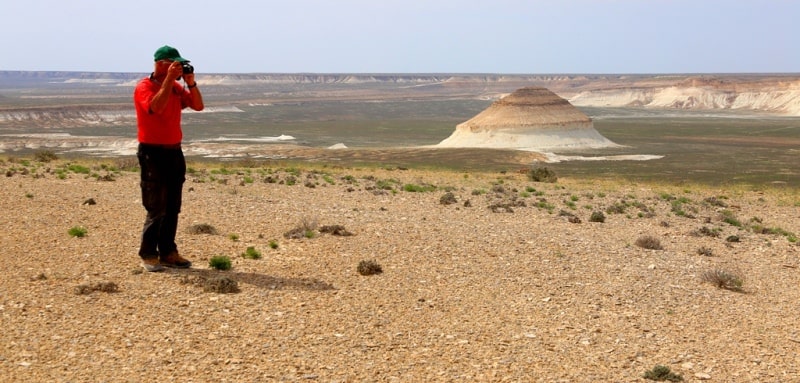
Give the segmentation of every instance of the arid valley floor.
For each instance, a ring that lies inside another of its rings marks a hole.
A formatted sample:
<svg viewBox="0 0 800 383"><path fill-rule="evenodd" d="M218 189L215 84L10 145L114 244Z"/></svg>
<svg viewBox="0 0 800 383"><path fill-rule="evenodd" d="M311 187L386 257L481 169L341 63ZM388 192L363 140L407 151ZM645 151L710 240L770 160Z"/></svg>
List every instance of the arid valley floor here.
<svg viewBox="0 0 800 383"><path fill-rule="evenodd" d="M560 178L555 183L535 182L524 172L468 172L344 166L290 166L266 162L190 164L178 241L182 253L195 263L191 270L142 273L136 253L144 211L139 201L138 174L117 160L59 160L43 163L27 157L7 157L0 161L0 203L8 230L0 239L3 254L0 266L0 377L3 382L164 382L374 381L645 382L644 374L662 365L689 382L790 382L800 380L800 245L800 196L796 188L734 186L722 188L701 185ZM210 281L234 280L241 291L227 294L205 291ZM208 265L212 256L230 256L233 269L218 272ZM356 270L362 261L375 261L383 273L366 276ZM302 225L310 234L295 240L283 235ZM217 234L191 234L198 225L215 227ZM258 260L241 257L250 246L262 256ZM322 227L339 225L344 231L320 233ZM68 234L74 228L86 229L83 237Z"/></svg>
<svg viewBox="0 0 800 383"><path fill-rule="evenodd" d="M190 160L178 237L180 252L195 263L191 269L143 273L136 253L145 213L140 198L131 92L141 73L0 72L0 207L8 230L0 239L0 382L648 382L652 373L689 382L800 382L800 181L797 160L800 149L800 78L796 75L499 75L198 74L198 79L208 111L184 115L184 148ZM503 95L528 86L545 87L587 113L598 132L620 148L548 153L502 149L430 148ZM648 161L608 161L605 156L643 155L660 159ZM557 174L556 183L538 179L543 165ZM230 271L210 267L220 256L232 261ZM380 274L362 275L364 265L381 268ZM546 164L553 156L567 161Z"/></svg>

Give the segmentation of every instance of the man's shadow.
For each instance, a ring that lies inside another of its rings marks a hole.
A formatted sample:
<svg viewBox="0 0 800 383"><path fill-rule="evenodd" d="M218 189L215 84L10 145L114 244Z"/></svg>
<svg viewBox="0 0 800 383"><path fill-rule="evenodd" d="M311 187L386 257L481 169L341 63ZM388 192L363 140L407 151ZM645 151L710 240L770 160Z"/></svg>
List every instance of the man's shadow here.
<svg viewBox="0 0 800 383"><path fill-rule="evenodd" d="M326 282L313 278L285 278L247 272L225 271L206 269L190 269L166 269L167 273L181 276L188 277L203 281L217 277L228 277L238 282L252 285L260 288L274 290L299 290L318 291L335 290L334 286Z"/></svg>

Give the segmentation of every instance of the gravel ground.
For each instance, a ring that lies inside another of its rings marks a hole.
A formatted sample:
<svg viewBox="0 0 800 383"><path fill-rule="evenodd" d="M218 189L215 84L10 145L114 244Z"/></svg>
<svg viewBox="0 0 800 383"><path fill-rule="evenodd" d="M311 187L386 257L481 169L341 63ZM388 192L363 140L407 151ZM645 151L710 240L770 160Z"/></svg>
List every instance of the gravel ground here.
<svg viewBox="0 0 800 383"><path fill-rule="evenodd" d="M644 374L661 364L688 381L737 382L800 382L800 249L794 237L800 233L800 193L779 187L718 189L689 185L664 185L560 179L557 183L534 183L523 174L437 172L410 170L319 168L290 172L274 169L198 170L187 180L178 238L181 253L195 263L193 269L142 273L136 253L144 212L139 200L138 173L91 170L106 181L78 173L57 173L58 164L28 165L4 161L0 203L9 231L1 237L0 322L0 382L263 382L276 381L367 382L501 381L520 382L646 382ZM313 238L287 239L284 234L304 223L311 228L339 225L353 236L314 232ZM715 270L741 279L741 285L723 289L703 279ZM240 292L227 294L205 291L222 277L237 282ZM210 269L209 258L222 255L232 258L231 271ZM357 272L361 261L375 261L383 273L365 276ZM214 227L218 234L190 234L200 223ZM434 191L404 192L404 185L437 187ZM261 254L260 260L241 257L249 246ZM648 239L662 250L641 248L636 240ZM85 237L70 237L69 228L85 227ZM604 212L605 222L590 222L592 212ZM448 189L456 203L445 204Z"/></svg>

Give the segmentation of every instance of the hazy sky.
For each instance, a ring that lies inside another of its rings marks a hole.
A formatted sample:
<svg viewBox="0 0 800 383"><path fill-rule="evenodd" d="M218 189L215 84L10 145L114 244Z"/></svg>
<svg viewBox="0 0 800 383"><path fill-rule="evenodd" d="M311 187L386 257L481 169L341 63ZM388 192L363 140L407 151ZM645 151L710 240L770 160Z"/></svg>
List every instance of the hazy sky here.
<svg viewBox="0 0 800 383"><path fill-rule="evenodd" d="M0 70L47 70L125 72L151 72L154 51L163 44L173 45L196 66L196 72L235 73L260 72L301 73L678 73L800 72L800 1L788 0L321 0L251 1L157 0L113 1L85 0L7 0L0 5Z"/></svg>

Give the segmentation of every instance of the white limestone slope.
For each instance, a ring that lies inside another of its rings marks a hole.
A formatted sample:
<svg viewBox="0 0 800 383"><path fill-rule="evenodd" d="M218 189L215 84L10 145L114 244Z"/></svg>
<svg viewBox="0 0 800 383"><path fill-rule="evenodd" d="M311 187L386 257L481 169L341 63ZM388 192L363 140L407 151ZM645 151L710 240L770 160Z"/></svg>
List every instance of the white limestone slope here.
<svg viewBox="0 0 800 383"><path fill-rule="evenodd" d="M748 111L748 110L773 113L794 116L800 116L800 85L781 87L767 87L760 89L750 89L738 90L691 86L674 86L651 88L637 88L605 89L586 91L577 94L569 99L572 104L580 106L615 107L636 107L704 110L724 109Z"/></svg>
<svg viewBox="0 0 800 383"><path fill-rule="evenodd" d="M486 109L471 119L458 125L452 135L440 142L436 147L457 147L502 148L536 151L572 149L602 148L618 146L597 132L593 127L591 119L565 100L545 88L530 87L519 89L510 95L495 102Z"/></svg>

